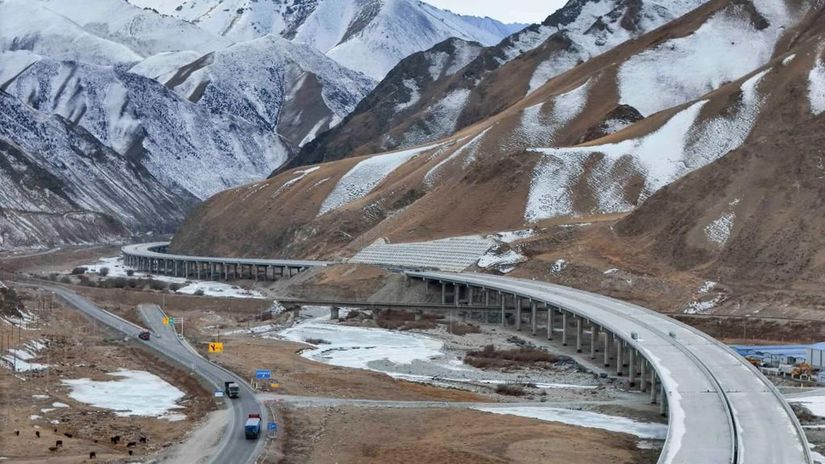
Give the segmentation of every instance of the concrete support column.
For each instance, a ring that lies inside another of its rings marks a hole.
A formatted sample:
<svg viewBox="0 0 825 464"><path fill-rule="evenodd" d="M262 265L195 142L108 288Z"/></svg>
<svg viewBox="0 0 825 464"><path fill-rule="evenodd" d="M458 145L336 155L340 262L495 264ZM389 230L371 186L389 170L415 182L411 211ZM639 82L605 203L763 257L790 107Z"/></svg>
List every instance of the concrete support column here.
<svg viewBox="0 0 825 464"><path fill-rule="evenodd" d="M488 307L489 307L490 303L490 291L486 289L484 289L484 305Z"/></svg>
<svg viewBox="0 0 825 464"><path fill-rule="evenodd" d="M623 344L624 342L620 339L616 339L616 362L617 376L623 376L623 366L624 368L623 359L623 353L624 349Z"/></svg>
<svg viewBox="0 0 825 464"><path fill-rule="evenodd" d="M197 270L197 277L199 281L201 278L201 272L202 264L201 262L197 262L195 263Z"/></svg>
<svg viewBox="0 0 825 464"><path fill-rule="evenodd" d="M253 265L254 269L254 280L257 281L258 281L260 270L259 266L257 265Z"/></svg>
<svg viewBox="0 0 825 464"><path fill-rule="evenodd" d="M446 283L442 282L441 285L441 303L442 305L446 305Z"/></svg>
<svg viewBox="0 0 825 464"><path fill-rule="evenodd" d="M473 304L473 287L468 285L467 288L467 304L470 306L474 305Z"/></svg>
<svg viewBox="0 0 825 464"><path fill-rule="evenodd" d="M657 400L657 395L659 390L657 387L657 379L656 372L651 368L650 377L650 400L651 404L656 404Z"/></svg>
<svg viewBox="0 0 825 464"><path fill-rule="evenodd" d="M640 362L640 392L647 392L647 382L646 371L647 361L645 357L641 357Z"/></svg>
<svg viewBox="0 0 825 464"><path fill-rule="evenodd" d="M500 298L500 323L502 327L506 326L506 320L505 307L506 305L505 294L499 292Z"/></svg>
<svg viewBox="0 0 825 464"><path fill-rule="evenodd" d="M515 306L516 310L515 327L517 331L521 331L521 299L519 296L514 294Z"/></svg>
<svg viewBox="0 0 825 464"><path fill-rule="evenodd" d="M537 323L537 311L536 302L531 300L531 334L535 336L536 335Z"/></svg>
<svg viewBox="0 0 825 464"><path fill-rule="evenodd" d="M460 286L457 282L453 285L454 287L454 305L459 307L460 303Z"/></svg>
<svg viewBox="0 0 825 464"><path fill-rule="evenodd" d="M609 333L605 332L603 336L603 350L604 360L603 362L605 367L610 367L610 346Z"/></svg>
<svg viewBox="0 0 825 464"><path fill-rule="evenodd" d="M635 357L636 359L636 350L631 346L629 349L628 363L629 385L631 387L635 386L636 370Z"/></svg>
<svg viewBox="0 0 825 464"><path fill-rule="evenodd" d="M554 311L553 307L545 303L545 307L547 311L547 321L546 325L547 333L547 339L551 341L553 337L554 323Z"/></svg>
<svg viewBox="0 0 825 464"><path fill-rule="evenodd" d="M660 388L661 388L660 394L661 398L659 403L660 407L660 414L663 416L667 416L668 411L667 398L667 397L664 384L662 383Z"/></svg>
<svg viewBox="0 0 825 464"><path fill-rule="evenodd" d="M591 331L590 354L590 359L595 359L596 357L598 338L599 340L599 330L600 330L599 326L591 324Z"/></svg>
<svg viewBox="0 0 825 464"><path fill-rule="evenodd" d="M582 350L583 328L583 322L581 317L576 317L576 352L581 354Z"/></svg>
<svg viewBox="0 0 825 464"><path fill-rule="evenodd" d="M567 346L568 336L568 316L567 312L562 310L562 344L563 346Z"/></svg>

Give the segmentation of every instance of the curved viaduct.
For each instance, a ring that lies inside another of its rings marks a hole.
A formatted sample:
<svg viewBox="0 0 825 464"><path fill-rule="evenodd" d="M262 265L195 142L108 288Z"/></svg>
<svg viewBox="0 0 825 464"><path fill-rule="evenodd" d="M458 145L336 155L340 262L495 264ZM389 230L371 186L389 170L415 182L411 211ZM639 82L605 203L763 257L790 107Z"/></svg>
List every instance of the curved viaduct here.
<svg viewBox="0 0 825 464"><path fill-rule="evenodd" d="M560 339L563 345L574 344L578 352L589 352L591 358L601 360L620 376L626 376L629 384L649 393L652 402L657 403L669 419L668 434L658 463L689 464L813 464L812 458L804 432L793 412L772 383L747 361L723 344L695 329L654 311L604 296L543 282L474 273L407 271L405 276L441 292L442 304L451 303L457 307L481 304L500 308L502 324L510 314L516 329ZM165 242L124 247L122 251L127 264L168 272L190 263L202 263L200 269L222 267L224 279L233 276L255 278L263 267L300 270L331 264L326 262L197 257L165 254ZM233 265L257 266L250 274L226 272ZM215 279L215 271L206 275Z"/></svg>

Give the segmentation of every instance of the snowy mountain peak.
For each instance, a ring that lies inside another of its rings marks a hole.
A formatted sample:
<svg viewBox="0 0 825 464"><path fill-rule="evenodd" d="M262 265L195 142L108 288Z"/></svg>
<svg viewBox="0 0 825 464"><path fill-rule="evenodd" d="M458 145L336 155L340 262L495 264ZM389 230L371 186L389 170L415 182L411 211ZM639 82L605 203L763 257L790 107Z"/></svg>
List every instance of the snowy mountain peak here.
<svg viewBox="0 0 825 464"><path fill-rule="evenodd" d="M458 15L416 0L286 0L282 2L227 0L219 2L215 0L130 0L134 5L156 9L160 12L188 20L215 34L238 42L255 39L270 34L275 34L297 43L307 44L326 54L343 65L379 80L403 58L418 51L425 50L450 37L456 37L490 46L524 26L503 24L489 18L479 18Z"/></svg>

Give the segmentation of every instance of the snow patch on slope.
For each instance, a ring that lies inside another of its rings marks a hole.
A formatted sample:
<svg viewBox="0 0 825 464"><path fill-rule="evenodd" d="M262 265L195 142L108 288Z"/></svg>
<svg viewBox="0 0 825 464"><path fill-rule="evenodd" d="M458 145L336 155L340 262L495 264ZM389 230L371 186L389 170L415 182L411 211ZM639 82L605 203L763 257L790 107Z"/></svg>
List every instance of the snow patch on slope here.
<svg viewBox="0 0 825 464"><path fill-rule="evenodd" d="M453 151L449 156L442 160L427 172L424 178L424 182L428 187L432 188L437 180L442 169L453 160L467 153L467 158L464 163L465 167L472 160L479 147L482 140L492 127L493 126L487 128L461 147Z"/></svg>
<svg viewBox="0 0 825 464"><path fill-rule="evenodd" d="M825 112L825 58L821 54L816 60L814 66L809 74L809 98L812 112L816 115L819 115Z"/></svg>
<svg viewBox="0 0 825 464"><path fill-rule="evenodd" d="M182 408L178 403L185 395L182 391L149 372L122 369L108 374L120 379L109 381L95 381L87 378L60 381L73 389L68 395L77 401L101 408L113 410L117 416L123 417L134 416L146 416L179 420L180 414L169 414L172 410Z"/></svg>
<svg viewBox="0 0 825 464"><path fill-rule="evenodd" d="M621 66L618 78L619 82L620 102L634 107L646 116L697 98L762 66L770 60L777 42L787 28L793 25L795 20L787 10L785 2L772 0L754 0L754 6L770 22L766 29L758 30L744 12L734 7L718 12L689 36L669 40L652 49L633 56Z"/></svg>
<svg viewBox="0 0 825 464"><path fill-rule="evenodd" d="M336 186L322 204L318 216L322 215L332 210L362 198L374 189L384 179L403 164L419 154L436 147L438 145L430 145L383 155L373 156L362 161L357 164L341 178Z"/></svg>

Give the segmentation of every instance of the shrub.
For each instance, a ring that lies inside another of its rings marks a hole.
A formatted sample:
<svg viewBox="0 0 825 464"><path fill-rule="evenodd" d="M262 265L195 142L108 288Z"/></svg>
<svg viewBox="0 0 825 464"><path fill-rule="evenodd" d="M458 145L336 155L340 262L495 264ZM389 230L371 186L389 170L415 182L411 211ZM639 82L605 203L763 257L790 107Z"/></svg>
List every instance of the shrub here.
<svg viewBox="0 0 825 464"><path fill-rule="evenodd" d="M97 286L96 282L92 281L87 275L80 275L79 277L81 285L93 287Z"/></svg>
<svg viewBox="0 0 825 464"><path fill-rule="evenodd" d="M524 396L526 393L523 387L519 385L511 384L499 384L496 388L496 393L504 395L515 396Z"/></svg>
<svg viewBox="0 0 825 464"><path fill-rule="evenodd" d="M103 277L104 277L108 276L109 272L110 271L108 267L103 267L99 269L98 274Z"/></svg>
<svg viewBox="0 0 825 464"><path fill-rule="evenodd" d="M130 269L129 268L126 272L127 276L132 277L134 274L134 270Z"/></svg>
<svg viewBox="0 0 825 464"><path fill-rule="evenodd" d="M501 368L539 363L554 363L560 360L558 357L545 351L533 348L521 348L506 350L496 350L493 345L486 345L481 351L469 351L464 360L465 363L478 368Z"/></svg>
<svg viewBox="0 0 825 464"><path fill-rule="evenodd" d="M172 283L170 284L169 285L169 290L173 292L177 292L181 287L182 289L182 285L178 283Z"/></svg>
<svg viewBox="0 0 825 464"><path fill-rule="evenodd" d="M72 282L71 278L68 276L63 276L60 280L61 283L66 284L71 284Z"/></svg>
<svg viewBox="0 0 825 464"><path fill-rule="evenodd" d="M319 338L308 338L304 340L306 341L305 342L312 345L315 345L330 344L330 342L326 340Z"/></svg>
<svg viewBox="0 0 825 464"><path fill-rule="evenodd" d="M195 297L196 296L204 296L205 293L203 289L199 289L194 292Z"/></svg>
<svg viewBox="0 0 825 464"><path fill-rule="evenodd" d="M49 278L50 281L58 281L59 274L57 273L50 273L48 278Z"/></svg>
<svg viewBox="0 0 825 464"><path fill-rule="evenodd" d="M160 290L164 290L168 288L168 284L165 282L153 279L149 281L149 285L150 289L160 291Z"/></svg>
<svg viewBox="0 0 825 464"><path fill-rule="evenodd" d="M87 269L88 268L82 267L75 267L71 272L72 275L82 275L86 273Z"/></svg>

